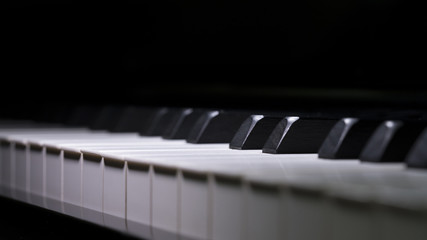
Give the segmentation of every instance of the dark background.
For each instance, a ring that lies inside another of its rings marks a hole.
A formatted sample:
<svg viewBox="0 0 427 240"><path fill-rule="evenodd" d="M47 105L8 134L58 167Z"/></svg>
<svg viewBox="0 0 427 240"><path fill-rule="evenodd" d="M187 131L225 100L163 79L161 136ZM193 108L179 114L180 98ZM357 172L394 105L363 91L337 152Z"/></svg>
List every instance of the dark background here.
<svg viewBox="0 0 427 240"><path fill-rule="evenodd" d="M2 80L3 88L2 101L22 102L24 98L36 103L57 101L74 103L92 101L106 101L143 104L163 104L236 106L269 105L280 108L283 101L298 95L312 103L310 96L323 99L327 95L346 99L355 93L359 99L378 99L382 102L391 100L406 101L409 97L410 104L419 103L426 89L424 85L425 79L427 21L421 5L412 1L394 0L330 0L326 1L310 0L291 1L259 0L160 0L156 1L124 1L120 4L104 1L87 3L83 1L63 1L59 4L54 1L15 1L4 8L2 38L2 53L3 63Z"/></svg>
<svg viewBox="0 0 427 240"><path fill-rule="evenodd" d="M420 4L402 0L301 0L297 1L255 0L159 0L155 1L122 1L118 3L103 1L14 1L4 7L2 37L2 84L1 88L2 116L32 117L43 106L59 108L90 103L102 104L115 103L146 105L163 105L227 108L257 108L281 110L290 107L322 108L326 106L341 108L355 107L363 109L380 107L425 109L427 101L426 87L427 19Z"/></svg>
<svg viewBox="0 0 427 240"><path fill-rule="evenodd" d="M72 1L15 1L4 8L2 36L2 91L0 98L3 116L32 117L43 106L59 108L90 103L102 104L115 103L146 105L163 105L227 108L257 108L281 110L289 107L320 108L327 106L342 108L416 108L425 109L427 101L426 87L427 21L421 5L412 1L396 0L321 0L280 1L236 0L161 0L157 1L124 1L120 4L103 1L98 2Z"/></svg>

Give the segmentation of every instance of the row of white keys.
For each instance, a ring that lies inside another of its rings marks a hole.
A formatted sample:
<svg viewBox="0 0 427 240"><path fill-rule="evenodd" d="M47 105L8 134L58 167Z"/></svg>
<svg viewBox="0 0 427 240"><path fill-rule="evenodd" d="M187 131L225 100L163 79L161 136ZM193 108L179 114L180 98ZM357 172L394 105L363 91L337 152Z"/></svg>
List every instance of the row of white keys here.
<svg viewBox="0 0 427 240"><path fill-rule="evenodd" d="M67 186L71 187L74 180L70 180L75 177L69 174L68 173L68 166L72 165L76 161L72 158L66 158L61 155L66 150L76 152L80 151L80 148L84 147L88 149L129 149L129 151L138 151L142 149L151 149L182 148L188 146L183 144L183 142L172 142L156 141L156 139L147 139L150 141L141 141L139 139L135 141L123 142L114 143L110 141L104 142L100 140L97 142L92 142L73 144L62 143L54 145L53 144L47 145L47 149L51 148L59 150L54 154L46 153L46 191L45 195L46 199L52 198L56 201L63 202L65 199L59 199L60 196L70 196L65 187L61 188L61 185L50 187L47 183L63 182L62 186ZM95 159L90 157L85 163L81 165L84 170L82 175L83 181L89 181L92 186L86 186L83 190L88 190L82 192L88 194L83 194L83 203L87 203L89 210L99 210L101 206L97 203L93 205L92 202L95 198L85 197L98 192L102 194L102 182L96 181L96 176L103 176L103 172L97 175L93 175L90 169L94 167L98 170L103 170L103 166L99 167L98 164L102 162L90 161ZM94 215L98 216L97 211L92 215L93 211L89 211L87 215L90 216ZM95 222L100 223L99 216ZM56 169L53 163L56 162ZM63 170L59 167L64 166ZM66 198L64 202L68 202ZM83 174L87 172L87 175ZM50 208L49 205L46 207Z"/></svg>
<svg viewBox="0 0 427 240"><path fill-rule="evenodd" d="M6 196L15 197L11 191L11 187L15 185L15 159L18 159L18 165L23 165L27 155L26 142L27 137L36 136L61 136L64 134L70 134L74 135L79 134L87 134L92 133L86 129L82 129L78 128L74 129L50 128L45 129L36 128L32 129L0 129L0 140L1 144L0 149L0 183L2 191L0 193ZM18 194L18 198L22 198L22 194ZM24 183L19 182L20 186Z"/></svg>
<svg viewBox="0 0 427 240"><path fill-rule="evenodd" d="M207 178L199 174L182 174L177 168L178 164L192 164L200 168L205 168L207 163L216 164L224 164L228 167L230 163L234 163L237 171L242 171L244 166L252 159L258 168L266 167L267 159L273 159L277 168L276 158L280 156L263 154L256 150L252 151L241 151L227 150L222 152L218 151L206 152L197 156L183 155L177 152L173 155L167 156L162 156L162 154L153 155L125 156L129 166L138 165L141 167L129 167L127 175L128 186L127 187L127 209L133 209L133 211L128 211L127 219L131 221L140 220L145 223L148 222L146 218L150 212L153 231L155 237L166 237L161 233L173 233L167 237L172 237L179 234L187 237L205 239L211 235L212 229L209 218L206 216L211 212L208 206L211 193L207 186L196 184L191 183L207 183L207 181L198 181ZM138 179L141 181L145 179L151 181L151 192L148 192L149 186L149 182L144 186L147 192L143 193L141 188L141 184L137 185ZM142 206L138 207L137 202L146 203L151 201L151 212L146 204L142 211ZM295 155L296 163L303 161L300 155ZM132 217L131 212L145 212ZM115 154L103 154L109 158L113 158ZM186 175L191 181L184 181ZM316 156L313 154L308 156L311 159ZM186 191L193 193L191 194L182 194ZM286 158L283 154L280 158ZM109 170L106 168L105 173ZM191 190L196 187L195 191Z"/></svg>
<svg viewBox="0 0 427 240"><path fill-rule="evenodd" d="M104 184L104 220L108 226L108 216L111 215L113 219L118 217L124 226L126 219L132 219L128 223L133 232L138 226L145 227L150 226L152 221L157 234L163 233L166 234L170 233L170 237L176 236L179 223L178 214L179 211L177 199L177 185L179 182L173 176L175 171L171 172L163 168L155 169L161 172L156 179L152 183L152 178L154 174L153 167L149 163L149 159L156 158L162 158L168 161L173 161L179 157L201 162L203 161L203 156L209 157L216 156L215 158L228 156L232 155L241 157L242 153L229 150L227 144L219 144L224 147L216 149L202 149L215 144L206 144L196 145L188 144L192 149L163 150L133 151L90 150L82 150L87 157L96 155L99 159L98 166L102 166L102 159L108 159L105 161L104 178L105 182L115 179L115 184L120 183L122 185L114 185ZM143 161L132 161L129 166L127 162L123 159L133 155L146 160ZM126 180L129 185L136 187L132 191L129 191L129 186L126 186ZM151 195L151 189L165 190L163 192L154 191ZM107 164L112 161L117 162L122 162L122 164ZM158 213L151 218L151 211ZM97 167L99 176L102 168ZM156 187L157 184L167 186L165 187ZM121 225L114 222L112 227ZM121 206L121 210L116 210L117 206ZM122 192L127 192L127 195L123 195ZM151 202L156 203L151 207ZM125 208L129 209L126 214ZM90 161L84 161L85 164ZM115 197L106 197L106 195ZM137 180L144 180L140 182Z"/></svg>
<svg viewBox="0 0 427 240"><path fill-rule="evenodd" d="M319 239L329 239L328 225L322 224L323 223L328 223L320 216L326 216L319 213L326 211L325 204L328 205L332 201L321 201L325 198L311 197L310 193L308 198L303 194L293 194L291 198L287 196L287 199L293 199L297 196L298 201L292 201L295 206L294 208L288 208L294 211L291 218L292 224L286 224L283 226L289 226L290 231L286 234L287 239L312 239L313 236L321 237L322 235L326 237ZM258 191L266 188L253 187L246 187L247 191L245 199L246 199L248 205L246 214L248 214L248 225L245 232L248 234L243 239L250 239L260 233L258 236L270 236L272 240L279 235L278 240L285 236L276 231L279 229L283 229L279 223L284 223L278 219L270 221L271 225L264 224L274 215L266 214L263 219L260 214L269 212L271 213L278 212L279 209L272 210L264 209L266 207L268 208L275 205L270 203L272 201L276 201L276 206L282 206L279 195L271 197L273 195L259 193L271 193L275 191ZM301 165L302 161L289 162L289 156L281 156L286 163L292 164L283 169L289 171L283 176L288 176L292 175L292 171L299 174L303 174L304 178L300 178L296 183L297 189L301 187L297 185L305 184L306 180L302 180L306 177L310 178L310 176L318 174L320 169L325 164L314 157L312 161L308 161L306 166ZM349 171L354 171L359 174L360 178L364 179L363 172L365 169L360 165L358 161L347 161L343 162L334 162L324 169L325 173L319 176L330 178L329 174L338 173L346 173ZM156 198L156 190L168 189L171 190L173 189L172 185L178 185L171 180L169 186L156 185L155 181L162 179L158 174L153 174L153 188L152 203L155 204L156 202L162 198ZM190 214L200 212L194 209L194 205L190 204L192 211L184 211L184 206L181 206L181 211L182 213L179 232L182 234L187 234L185 228L186 221L184 213ZM265 158L261 161L256 161L261 164L252 169L256 171L261 171L261 176L265 178L265 174L273 174L265 171L265 169L269 169L265 163ZM378 165L378 173L385 174L386 177L394 172L398 172L403 169L399 166L396 167L392 166L384 171ZM323 181L313 187L318 192L322 192L331 180L337 181L333 178L327 182ZM185 180L179 184L181 191L180 199L174 199L182 204L186 204L185 195L181 193L185 188ZM156 218L156 208L153 204L152 208L153 227L156 227L155 216ZM236 165L236 170L241 169L245 161L243 161ZM388 183L382 181L375 187L381 188ZM223 170L232 167L229 164L224 162L225 166ZM300 221L294 221L294 216L300 216ZM191 229L188 234L194 234L197 230ZM260 184L252 184L252 181L248 181L250 186L257 186ZM307 224L312 228L310 229L305 223L309 221L313 222L313 224ZM177 163L171 163L170 168L176 167ZM402 172L403 175L407 175L408 179L412 178L406 172ZM204 163L199 168L206 168L206 163ZM276 226L275 231L267 226ZM334 170L335 165L343 169ZM180 173L175 175L179 182ZM224 231L213 232L221 235ZM170 191L166 190L164 194L168 192L174 193L177 191ZM293 165L299 168L294 169L290 168ZM193 226L194 222L188 221L190 222L189 226ZM369 186L369 182L365 182L365 186ZM198 188L202 191L207 188ZM301 214L297 211L303 211L304 214ZM267 197L267 202L264 202L265 198L263 197ZM270 168L274 170L278 167L276 163L276 168ZM128 189L128 195L132 190ZM244 158L248 161L248 156ZM279 170L280 175L284 175ZM216 199L214 195L213 202ZM157 211L161 213L166 211ZM303 193L307 193L307 191L303 191ZM201 236L193 236L197 238ZM192 197L197 196L197 194L192 196ZM318 181L322 179L315 179ZM391 187L395 187L392 184ZM273 188L267 188L271 190ZM317 196L323 196L321 194ZM215 223L215 217L213 221ZM235 231L234 234L238 234ZM179 190L177 194L179 195ZM262 209L258 211L257 209ZM256 237L252 239L257 239Z"/></svg>
<svg viewBox="0 0 427 240"><path fill-rule="evenodd" d="M109 152L123 153L128 152L148 152L153 151L161 153L166 153L172 149L179 151L189 151L195 148L200 148L194 151L203 151L207 149L222 148L227 146L223 144L218 144L197 146L193 146L186 144L172 144L175 142L166 142L158 145L146 146L139 146L134 149L130 149L130 146L122 146L122 149L111 150L111 148L105 147L98 148L82 147L81 152L83 152L83 186L82 190L83 198L83 218L87 220L102 224L106 223L110 227L123 230L124 224L118 224L115 220L117 216L124 217L124 212L117 213L114 208L124 209L123 202L125 198L123 192L125 188L124 170L125 164L113 164L116 162L121 162L121 158L112 158L106 161L98 153L104 149ZM123 181L116 181L111 185L105 182L110 182L110 178L115 180L118 172L118 178ZM101 211L106 213L101 220L99 214ZM110 194L109 188L119 192ZM109 194L108 200L104 195ZM113 219L110 225L110 219Z"/></svg>
<svg viewBox="0 0 427 240"><path fill-rule="evenodd" d="M375 228L365 225L366 232L380 239L400 239L404 238L415 239L426 239L427 235L427 229L424 227L427 223L427 217L426 213L427 207L427 176L423 170L406 168L405 164L401 163L401 171L383 172L378 172L379 166L371 165L373 171L366 171L365 177L369 182L369 184L361 184L358 175L349 175L346 181L351 183L347 186L357 186L359 192L358 196L365 196L364 201L369 200L376 204L370 209L365 209L372 217ZM339 187L334 194L347 201L355 198L355 191L343 190L343 187ZM346 215L348 220L356 219L353 214ZM341 228L337 236L343 236L343 232ZM363 226L361 219L358 223ZM363 218L359 212L359 219ZM337 216L344 216L342 214Z"/></svg>
<svg viewBox="0 0 427 240"><path fill-rule="evenodd" d="M168 206L172 206L178 201L174 201L173 199L177 200L176 196L174 199L172 194L171 198L167 197L166 199L172 199L173 200L168 202L170 203L163 204L165 205L159 204L162 206L158 208L163 210L157 212L163 213L167 213L169 211L165 211L163 208ZM170 214L165 214L169 216L167 217L165 217L166 221L169 221L166 219L175 219L170 217ZM170 183L169 181L170 184L175 185L177 184L177 181L173 180ZM128 175L128 182L130 183L132 182L131 178L131 175ZM120 166L124 167L126 166L124 162L123 164L119 164L115 166ZM169 157L166 158L166 160L170 160L175 158L169 156ZM106 176L107 174L110 170L107 170L110 168L106 168L105 172ZM173 225L172 229L172 233L175 228L176 224L171 224ZM113 159L115 155L114 156L114 152L109 158ZM160 187L155 187L152 189L163 189ZM133 199L128 197L128 202L131 201ZM147 214L142 214L138 216L147 216ZM131 191L127 191L128 195L129 194L133 193ZM114 203L115 204L111 204L111 206L119 206ZM121 189L119 188L111 188L114 190ZM168 193L170 193L170 189L165 191ZM125 216L125 212L124 214L122 210L122 216ZM192 157L187 156L186 159L190 158ZM162 226L163 223L160 223L159 226ZM144 167L142 168L139 169L148 169ZM121 171L117 172L120 173L120 172L123 174L123 171ZM171 231L171 229L167 229L165 230ZM145 199L145 202L149 201L146 199ZM128 210L130 207L128 203L128 205ZM156 226L156 224L154 221L154 226ZM122 176L122 183L123 181L123 175ZM173 212L177 212L176 209L175 211L171 211ZM153 206L153 210L155 207L156 206ZM147 163L146 161L143 165ZM161 200L163 198L160 198L160 202ZM152 202L158 202L156 201L152 200L154 201ZM226 157L227 157L227 155L223 156ZM123 190L123 186L122 184L122 188ZM153 197L155 196L153 193ZM238 153L241 154L242 152ZM124 152L120 153L123 154L123 153ZM120 159L121 158L117 159L120 160ZM144 200L142 201L143 203L144 201ZM152 216L155 217L155 215ZM201 160L196 160L199 161ZM106 179L108 178L103 178ZM105 195L104 198L105 200ZM124 202L123 200L122 203ZM183 211L186 212L188 211Z"/></svg>
<svg viewBox="0 0 427 240"><path fill-rule="evenodd" d="M143 150L109 150L93 149L83 148L82 150L84 157L84 174L91 176L97 176L97 180L100 184L102 180L101 175L103 171L104 186L103 193L104 204L103 208L104 216L104 221L106 225L115 228L118 226L124 227L126 223L126 198L128 199L124 193L127 192L126 187L126 182L130 179L126 179L127 171L127 162L124 161L124 157L129 155L148 156L163 156L172 159L178 155L189 156L196 154L218 153L226 151L229 151L227 144L203 144L199 145L187 144L183 147L172 149L167 146L156 149L155 148ZM83 194L93 195L95 193L89 191L94 187L83 186ZM150 192L145 192L143 202L148 202L150 197ZM148 182L141 182L137 186L147 186L146 189L151 189ZM90 160L91 157L95 157L99 160L89 169L89 165L94 164ZM175 222L175 218L171 215L166 218ZM98 192L98 202L102 199L102 195ZM146 218L148 214L143 214L142 217ZM118 224L116 220L122 223ZM105 163L102 169L103 162ZM136 163L131 166L136 166ZM87 174L85 169L88 169Z"/></svg>
<svg viewBox="0 0 427 240"><path fill-rule="evenodd" d="M279 195L272 199L276 200L277 211L282 211L283 221L279 221L284 226L285 231L281 233L282 239L329 239L401 239L405 236L411 236L410 239L425 239L427 235L427 229L421 226L426 225L426 190L427 176L423 173L415 172L404 168L404 164L395 164L387 166L377 165L361 164L352 168L332 169L326 169L325 175L304 175L290 179L278 174L278 178L283 178L282 183L279 179L272 182L277 186L284 185L278 192ZM250 182L264 181L275 174L267 174L263 173L257 177L251 176L247 179ZM403 197L415 207L409 211L395 210L405 208L405 203L397 201ZM251 201L259 207L264 207L266 202L260 201L262 195L258 194L258 201ZM385 207L386 200L390 201L390 198L394 199L394 208ZM396 221L401 223L395 225L391 229L384 226ZM253 191L248 196L249 200L257 194ZM254 205L249 205L247 209L255 209ZM407 194L398 196L403 192ZM402 216L398 215L405 212Z"/></svg>
<svg viewBox="0 0 427 240"><path fill-rule="evenodd" d="M132 140L123 142L122 140L116 142L109 139L104 140L102 139L87 142L83 141L70 143L66 140L54 141L44 141L44 143L39 142L40 148L39 153L32 153L30 157L38 156L43 157L42 151L46 151L45 160L50 163L45 165L46 170L41 169L35 174L30 173L30 177L34 176L38 176L38 182L40 182L40 175L44 176L45 180L43 185L45 190L42 195L40 189L36 189L37 195L49 200L50 199L56 202L71 203L77 203L82 201L87 204L85 205L86 218L96 223L103 224L103 220L100 216L102 213L102 178L96 178L96 176L103 177L103 166L98 164L102 162L94 162L92 158L85 161L84 168L81 159L78 155L82 146L91 149L131 149L127 151L138 151L142 149L152 150L150 149L168 150L172 148L182 148L195 147L184 143L186 141L166 141L160 138L139 138L134 141ZM76 192L81 192L74 186L79 185L80 178L71 173L81 173L83 179L93 179L96 181L86 181L87 183L83 189L88 189L87 194L83 194L82 200ZM74 204L65 204L72 215L79 217L80 213L79 207L73 209ZM226 148L225 143L220 146L213 144L203 145L203 148ZM62 208L58 209L55 204L50 206L48 201L42 205L53 210L62 211ZM62 172L59 166L62 161L64 167ZM100 197L96 198L97 191L101 193ZM48 183L52 183L53 187L49 187ZM64 196L61 202L59 196ZM64 184L53 184L62 182ZM64 151L69 154L64 155ZM37 143L32 142L33 146ZM95 198L91 197L95 194ZM49 164L56 162L56 164ZM95 180L100 179L100 181Z"/></svg>
<svg viewBox="0 0 427 240"><path fill-rule="evenodd" d="M15 197L19 200L27 201L29 196L24 196L23 192L28 191L30 184L34 184L35 188L43 192L41 185L43 185L43 173L46 159L44 159L45 151L39 144L42 138L45 141L53 141L56 139L60 139L64 141L71 141L76 140L81 141L88 138L98 141L97 139L102 138L110 139L114 136L126 139L136 139L137 134L111 134L100 132L94 132L85 130L57 129L47 129L46 131L37 129L37 131L31 131L25 134L23 130L2 132L2 149L0 161L2 163L1 168L1 182L2 188L7 196ZM39 173L31 175L31 171ZM30 156L34 159L30 163ZM30 179L30 175L35 179ZM36 139L39 141L30 141ZM32 162L35 164L30 164Z"/></svg>
<svg viewBox="0 0 427 240"><path fill-rule="evenodd" d="M132 163L129 168L127 162L124 162L124 157L134 155L147 157L152 156L164 156L170 160L177 156L186 156L190 157L195 155L213 154L217 154L230 151L227 144L201 144L199 145L187 144L182 147L173 149L167 146L162 148L141 150L111 150L93 149L83 148L84 158L83 174L89 176L97 176L95 181L90 181L101 184L102 180L101 176L103 171L104 183L103 187L104 198L104 204L103 208L105 224L113 228L123 228L129 218L134 220L127 223L128 228L135 229L137 232L146 234L150 232L140 230L149 226L151 221L150 217L151 207L146 204L151 202L151 182L147 169L143 166L149 166L142 163ZM83 185L83 193L92 196L96 195L98 200L93 205L98 207L102 197L101 193L95 193L89 190L97 187L87 185ZM126 191L127 185L133 185L139 189L133 193ZM142 171L142 174L134 175L135 179L124 176L130 176L129 171ZM174 214L166 214L165 218L176 223L175 218L170 216ZM122 193L125 191L130 194L135 194L136 198L130 197ZM126 200L134 202L138 206L134 208L132 204L126 204ZM90 161L91 157L95 157L99 160L95 162ZM140 181L136 180L147 179L147 176L149 181ZM123 162L120 164L108 164L116 162ZM114 184L108 184L106 183L114 180ZM105 161L104 170L102 164ZM166 205L169 207L174 205ZM125 211L126 207L129 211Z"/></svg>
<svg viewBox="0 0 427 240"><path fill-rule="evenodd" d="M119 138L134 140L139 135L135 134L112 134L100 131L95 132L84 129L31 129L27 133L26 129L8 129L1 132L2 142L2 151L0 160L1 164L1 182L2 188L7 196L15 197L19 200L28 201L28 196L22 192L27 192L31 185L36 192L43 192L44 177L43 173L46 165L45 151L40 144L41 139L48 141L53 141L57 139L64 141L74 141L72 140L82 141L82 139L91 139L94 141L100 141L96 139L107 139L121 137ZM37 205L43 206L43 204L40 198L35 197ZM53 166L57 165L56 161ZM30 172L36 173L31 175ZM30 141L34 138L34 142ZM32 156L32 161L29 160Z"/></svg>
<svg viewBox="0 0 427 240"><path fill-rule="evenodd" d="M182 158L181 163L176 163L166 160L156 159L158 160L152 164L163 165L167 164L171 167L175 166L179 169L177 176L181 195L179 200L181 212L179 234L192 238L201 239L252 239L262 236L247 232L250 230L259 229L260 224L251 225L250 222L245 222L249 217L249 209L254 210L255 208L245 206L248 200L246 192L248 191L247 186L242 183L242 178L246 172L252 170L261 171L264 169L273 169L280 168L279 161L286 161L298 165L317 160L315 154L307 155L267 155L254 151L252 155L242 156L236 155L236 157L226 155L222 157L215 156L208 158L196 158L190 162L188 158ZM160 191L163 186L158 186L154 183L162 178L160 174L153 175L153 191L157 190ZM261 235L268 239L274 239L274 232L264 228L266 234ZM261 216L256 216L264 226L266 221L272 218L271 214L267 214L268 218ZM231 199L239 201L231 204L232 208L227 208L227 201L222 201L231 196ZM201 232L201 228L194 224L196 222L205 225L206 232ZM201 212L209 213L207 217L198 213ZM153 192L153 205L156 201L156 196ZM200 181L205 171L205 181ZM156 212L153 212L153 221L156 216ZM206 175L209 171L214 175ZM200 175L196 178L190 176ZM226 211L221 210L224 206ZM183 194L187 192L192 195ZM154 204L153 211L156 211ZM223 177L227 173L228 177ZM194 209L196 205L199 209ZM230 217L234 221L229 221ZM234 175L230 174L234 171ZM218 184L218 176L220 180ZM200 174L193 174L196 172ZM241 207L233 208L237 206Z"/></svg>
<svg viewBox="0 0 427 240"><path fill-rule="evenodd" d="M96 154L100 154L99 163L98 168L94 171L88 171L86 175L91 176L91 174L96 172L104 174L104 181L119 177L123 185L110 188L103 188L110 186L101 180L101 189L107 190L107 194L125 189L124 201L120 199L113 199L106 209L101 207L100 211L106 211L107 216L112 215L123 219L121 221L128 220L127 225L128 230L132 229L132 222L143 223L148 219L154 228L163 229L167 232L174 232L185 236L204 239L211 236L215 239L227 239L225 234L228 232L230 236L236 236L240 232L240 236L248 237L257 235L257 233L264 232L271 234L278 231L267 231L269 228L265 225L266 219L272 219L273 214L266 214L265 218L258 217L244 218L249 220L244 224L241 220L242 226L239 231L230 229L226 231L218 231L220 223L225 222L229 218L219 217L212 217L213 212L218 215L217 211L209 210L210 204L215 205L218 194L212 194L219 192L211 189L227 189L213 180L227 172L230 167L235 173L230 175L230 177L225 179L233 180L240 179L242 175L249 176L256 176L256 174L249 174L248 168L243 168L245 162L251 158L259 160L253 160L257 162L264 161L252 171L261 171L262 178L265 182L265 173L274 173L274 169L268 172L262 172L269 167L265 167L265 159L273 156L265 153L255 157L243 157L237 155L251 155L246 151L239 151L229 150L229 153L219 154L219 151L213 151L210 153L200 153L199 156L193 157L179 152L175 153L170 152L171 156L166 154L164 149L159 148L159 152L154 154L155 150L148 150L143 154L137 152L141 150L124 150L130 146L126 146L122 150L114 152L110 150L105 151L105 155L110 163L123 161L119 164L107 164L104 171L102 164L102 147L96 150L87 148L87 156L92 156ZM268 211L259 210L266 206L274 206L274 204L262 204L265 196L258 191L261 189L273 189L271 188L253 188L249 186L260 186L251 182L259 182L259 180L251 180L248 176L243 188L239 188L245 194L249 194L250 198L242 197L239 199L253 207L246 207L247 212L242 210L241 214L245 214L257 216L262 213L267 213ZM150 202L150 200L152 205L150 211L150 215L139 214L131 215L134 213L143 211L139 203ZM298 231L294 227L298 221L295 221L293 225L290 223L292 227L291 235L286 235L288 239L293 239L293 236L310 232L311 231ZM133 211L123 212L123 208L119 209L116 213L116 209L110 209L110 207L121 206L114 203L119 202L129 210L134 209ZM150 182L153 183L152 188L153 192L146 192L149 194L136 194L142 190L138 187L144 188L148 191ZM170 224L170 216L167 215L172 212L176 214L176 221ZM183 194L185 192L192 192L197 200L198 197L201 201L192 200L193 196L188 200L189 195ZM313 166L323 161L311 155ZM212 172L207 171L209 164L201 162L208 161L213 161L212 166ZM290 155L275 155L274 158L282 158L287 161ZM223 213L223 216L236 216L240 214L230 214L234 211ZM214 185L207 188L201 187L207 182ZM240 159L241 162L236 161L234 165L230 165L233 159ZM195 209L196 207L202 211L188 211L184 209ZM227 183L238 183L240 181L224 181ZM276 201L281 198L270 198L270 201ZM101 199L110 199L109 197L101 195ZM222 168L217 166L224 166L222 171L214 170ZM281 221L272 221L272 225L276 224ZM64 172L64 190L65 188L65 170ZM169 205L174 209L167 210ZM239 221L228 221L236 224ZM206 227L195 227L199 224ZM83 167L83 171L91 169ZM175 158L182 154L182 158ZM141 198L133 200L135 196ZM299 206L304 203L298 201ZM199 212L205 212L205 214L197 214ZM86 181L82 182L84 188ZM233 193L239 193L240 191L233 191ZM212 216L205 219L206 215ZM283 236L279 231L278 236ZM114 171L117 169L123 169L120 171ZM213 198L205 197L213 195ZM307 203L306 206L314 206ZM141 220L141 216L147 217ZM306 221L308 218L300 218ZM263 220L259 223L255 220ZM314 229L314 223L310 226ZM241 233L249 233L246 236ZM64 170L66 165L64 159ZM279 172L275 175L281 176ZM280 185L276 182L274 186ZM225 236L218 238L221 234ZM196 219L197 224L193 225ZM200 174L190 174L195 172ZM275 191L265 191L271 193ZM223 230L227 226L222 226ZM165 194L166 198L161 197ZM106 147L107 150L112 147ZM85 163L91 161L82 161ZM224 184L229 187L230 184ZM88 188L89 194L91 188ZM183 173L183 169L187 169ZM235 153L239 154L232 156ZM208 202L213 200L213 203ZM301 182L306 181L297 180ZM298 209L305 209L300 207ZM190 216L195 213L196 215ZM287 199L293 199L288 197ZM206 204L200 204L205 202ZM134 157L129 156L134 155Z"/></svg>

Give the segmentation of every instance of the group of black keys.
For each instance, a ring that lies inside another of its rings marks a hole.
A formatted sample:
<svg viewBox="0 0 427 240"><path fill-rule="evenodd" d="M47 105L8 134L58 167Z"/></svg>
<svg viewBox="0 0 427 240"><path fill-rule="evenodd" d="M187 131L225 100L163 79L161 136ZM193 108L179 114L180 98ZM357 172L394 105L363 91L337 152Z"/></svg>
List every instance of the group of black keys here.
<svg viewBox="0 0 427 240"><path fill-rule="evenodd" d="M427 121L422 119L401 117L392 118L376 117L360 117L313 116L309 114L296 115L277 112L262 112L172 107L113 106L100 107L82 106L75 107L62 122L70 126L86 126L93 130L107 130L111 132L136 132L142 136L160 136L165 139L184 139L189 143L195 144L212 143L229 143L230 149L259 149L268 154L288 154L317 153L320 159L358 159L363 162L401 162L409 168L427 168Z"/></svg>

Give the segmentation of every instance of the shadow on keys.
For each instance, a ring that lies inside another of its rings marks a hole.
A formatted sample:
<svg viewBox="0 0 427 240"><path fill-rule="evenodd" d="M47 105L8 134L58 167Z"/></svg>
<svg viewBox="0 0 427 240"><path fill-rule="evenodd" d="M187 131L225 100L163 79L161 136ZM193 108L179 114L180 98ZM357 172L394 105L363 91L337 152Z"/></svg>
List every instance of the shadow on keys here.
<svg viewBox="0 0 427 240"><path fill-rule="evenodd" d="M2 216L0 222L2 230L0 233L0 239L9 240L13 240L17 239L24 240L30 240L47 239L45 240L62 239L67 240L83 238L110 239L135 240L140 239L103 227L84 221L78 220L69 216L35 206L2 197L0 199Z"/></svg>

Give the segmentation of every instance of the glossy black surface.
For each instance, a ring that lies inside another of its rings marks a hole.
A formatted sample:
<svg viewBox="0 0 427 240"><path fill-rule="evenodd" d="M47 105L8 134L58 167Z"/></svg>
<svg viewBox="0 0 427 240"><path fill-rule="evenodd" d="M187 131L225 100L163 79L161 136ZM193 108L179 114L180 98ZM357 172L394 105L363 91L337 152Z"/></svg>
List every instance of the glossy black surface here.
<svg viewBox="0 0 427 240"><path fill-rule="evenodd" d="M234 111L228 112L230 111L214 110L205 112L198 120L197 120L186 139L187 143L230 143L234 135L237 131L244 120L252 114L246 112Z"/></svg>
<svg viewBox="0 0 427 240"><path fill-rule="evenodd" d="M111 240L115 239L132 240L141 239L135 238L127 234L122 233L84 221L65 215L32 205L7 198L0 197L1 212L0 225L1 223L0 239L9 240L15 239L28 240L40 240L45 239L49 240L58 239L70 240L81 239L89 239L91 238Z"/></svg>
<svg viewBox="0 0 427 240"><path fill-rule="evenodd" d="M284 117L276 126L263 146L262 151L264 153L282 154L287 153L317 153L321 145L329 132L338 120L339 119L314 119L294 117Z"/></svg>
<svg viewBox="0 0 427 240"><path fill-rule="evenodd" d="M207 109L182 108L178 110L172 118L170 123L162 134L162 138L167 139L186 139L196 122L204 113L208 111Z"/></svg>
<svg viewBox="0 0 427 240"><path fill-rule="evenodd" d="M411 168L415 168L426 169L427 167L427 150L426 146L427 142L427 131L425 128L420 134L411 147L405 159L406 165Z"/></svg>
<svg viewBox="0 0 427 240"><path fill-rule="evenodd" d="M368 140L373 133L380 124L382 122L379 120L369 120L353 118L344 118L335 124L328 134L328 135L323 142L319 150L318 155L319 158L334 159L356 159L359 157L360 153Z"/></svg>
<svg viewBox="0 0 427 240"><path fill-rule="evenodd" d="M123 106L124 108L123 112L120 116L119 120L111 130L113 132L139 132L150 124L151 117L154 113L158 111L158 108L137 106L127 105L129 106Z"/></svg>
<svg viewBox="0 0 427 240"><path fill-rule="evenodd" d="M238 149L242 150L247 149L262 149L269 136L276 126L284 117L279 117L260 115L250 115L241 125L233 137L229 145L230 149Z"/></svg>
<svg viewBox="0 0 427 240"><path fill-rule="evenodd" d="M404 162L409 150L427 124L423 121L415 121L387 120L378 126L365 145L359 157L360 161L373 162Z"/></svg>

